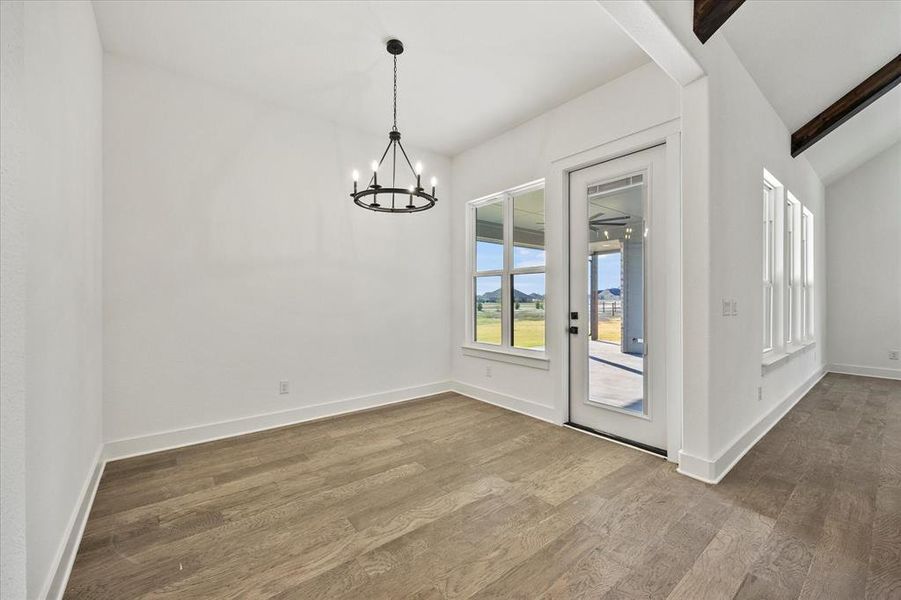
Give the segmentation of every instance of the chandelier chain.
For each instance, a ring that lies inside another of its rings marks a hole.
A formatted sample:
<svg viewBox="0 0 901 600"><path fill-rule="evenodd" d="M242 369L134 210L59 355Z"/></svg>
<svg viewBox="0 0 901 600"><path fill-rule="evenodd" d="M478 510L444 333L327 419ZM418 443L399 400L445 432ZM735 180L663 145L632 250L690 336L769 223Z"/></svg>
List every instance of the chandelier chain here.
<svg viewBox="0 0 901 600"><path fill-rule="evenodd" d="M395 54L393 58L394 64L394 76L393 99L393 130L397 132L397 65L397 57Z"/></svg>

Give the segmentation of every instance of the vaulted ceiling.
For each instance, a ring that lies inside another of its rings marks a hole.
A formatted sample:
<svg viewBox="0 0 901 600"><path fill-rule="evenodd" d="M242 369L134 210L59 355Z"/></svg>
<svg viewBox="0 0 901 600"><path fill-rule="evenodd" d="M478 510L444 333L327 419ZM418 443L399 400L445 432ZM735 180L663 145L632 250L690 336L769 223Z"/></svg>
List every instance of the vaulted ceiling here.
<svg viewBox="0 0 901 600"><path fill-rule="evenodd" d="M894 0L843 0L831 1L783 0L779 2L752 1L744 3L716 35L724 35L790 131L798 129L901 52L901 2ZM901 86L897 86L803 153L827 185L847 173L901 139Z"/></svg>
<svg viewBox="0 0 901 600"><path fill-rule="evenodd" d="M392 36L402 39L407 50L399 59L399 125L405 140L451 156L640 66L649 60L597 3L584 1L490 2L318 2L243 1L163 2L152 0L104 1L94 3L104 49L227 87L365 131L386 135L391 123L391 61L383 43Z"/></svg>

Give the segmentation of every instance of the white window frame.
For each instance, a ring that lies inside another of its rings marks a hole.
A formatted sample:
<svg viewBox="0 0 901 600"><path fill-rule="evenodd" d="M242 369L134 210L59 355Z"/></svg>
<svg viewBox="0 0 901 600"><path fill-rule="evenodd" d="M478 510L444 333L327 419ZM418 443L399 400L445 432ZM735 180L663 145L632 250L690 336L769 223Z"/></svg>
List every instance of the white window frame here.
<svg viewBox="0 0 901 600"><path fill-rule="evenodd" d="M763 345L763 353L767 354L773 351L776 343L775 318L776 249L776 213L777 187L765 178L763 188L763 283Z"/></svg>
<svg viewBox="0 0 901 600"><path fill-rule="evenodd" d="M513 238L514 198L522 194L545 188L545 179L540 179L471 201L467 205L467 232L466 315L466 337L462 348L463 354L548 369L547 351L548 331L545 329L545 345L543 351L512 346L513 305L511 298L513 276L523 274L547 274L547 244L545 244L545 264L541 266L513 268ZM503 207L503 269L477 271L476 240L476 209L500 202ZM501 280L501 344L492 344L475 341L475 277L499 276ZM544 307L547 316L550 296L546 276Z"/></svg>
<svg viewBox="0 0 901 600"><path fill-rule="evenodd" d="M764 168L763 175L763 181L764 191L770 190L769 199L771 203L772 237L769 241L770 263L770 276L772 287L771 322L770 326L772 336L770 345L767 349L761 344L764 365L770 364L779 360L784 355L784 273L785 269L784 258L784 238L783 231L785 216L784 205L786 197L786 190L782 183ZM762 304L764 327L766 319L765 312L766 306ZM763 231L764 239L767 233Z"/></svg>
<svg viewBox="0 0 901 600"><path fill-rule="evenodd" d="M784 327L783 343L786 348L799 343L799 320L800 274L800 222L801 206L799 201L791 192L787 192L784 204L785 214L783 231L785 236L783 244L785 264L784 273L785 288L783 313L785 318Z"/></svg>
<svg viewBox="0 0 901 600"><path fill-rule="evenodd" d="M782 362L792 354L814 344L813 331L813 213L764 168L764 179L762 211L763 237L763 281L762 296L763 344L762 364L764 372ZM771 323L772 340L768 348L766 342L766 317L767 285L772 288ZM768 200L774 211L772 225L773 239L768 241ZM768 258L772 268L767 270Z"/></svg>
<svg viewBox="0 0 901 600"><path fill-rule="evenodd" d="M801 238L800 242L801 256L801 277L800 288L801 298L799 303L801 332L801 340L808 343L814 339L814 271L815 265L814 240L814 219L812 211L806 207L802 207L801 218Z"/></svg>

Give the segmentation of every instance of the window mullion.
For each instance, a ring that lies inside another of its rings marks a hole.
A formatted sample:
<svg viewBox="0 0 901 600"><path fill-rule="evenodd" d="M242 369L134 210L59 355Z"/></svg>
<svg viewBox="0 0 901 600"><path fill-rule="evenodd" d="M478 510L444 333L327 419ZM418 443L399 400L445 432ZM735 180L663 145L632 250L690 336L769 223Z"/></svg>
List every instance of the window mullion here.
<svg viewBox="0 0 901 600"><path fill-rule="evenodd" d="M506 348L512 348L513 342L512 338L513 284L511 275L513 260L513 196L509 193L504 195L503 206L503 240L504 244L503 255L503 265L502 288L503 297L502 308L502 345Z"/></svg>

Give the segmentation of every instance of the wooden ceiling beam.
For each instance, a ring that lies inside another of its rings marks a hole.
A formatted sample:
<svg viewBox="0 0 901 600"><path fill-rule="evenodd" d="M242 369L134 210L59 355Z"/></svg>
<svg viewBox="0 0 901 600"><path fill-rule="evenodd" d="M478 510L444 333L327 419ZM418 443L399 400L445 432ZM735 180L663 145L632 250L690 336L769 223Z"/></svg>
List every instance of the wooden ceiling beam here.
<svg viewBox="0 0 901 600"><path fill-rule="evenodd" d="M694 0L693 30L702 44L706 42L746 0Z"/></svg>
<svg viewBox="0 0 901 600"><path fill-rule="evenodd" d="M901 53L791 135L791 155L795 157L827 135L901 82Z"/></svg>

